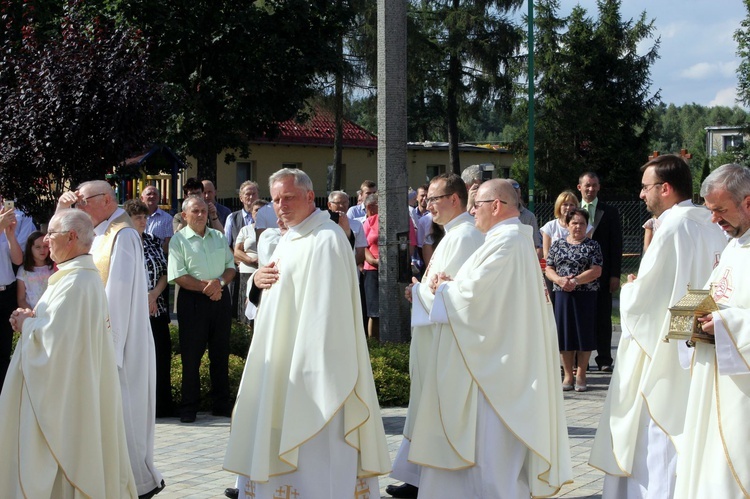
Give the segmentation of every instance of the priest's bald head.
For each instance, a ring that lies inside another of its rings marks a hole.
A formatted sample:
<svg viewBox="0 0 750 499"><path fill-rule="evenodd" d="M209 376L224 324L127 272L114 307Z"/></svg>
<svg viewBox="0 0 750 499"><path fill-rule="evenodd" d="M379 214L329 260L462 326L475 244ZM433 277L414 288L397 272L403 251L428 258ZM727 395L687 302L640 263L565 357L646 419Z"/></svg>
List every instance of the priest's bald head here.
<svg viewBox="0 0 750 499"><path fill-rule="evenodd" d="M504 179L492 179L481 184L478 190L471 213L475 218L475 224L478 230L484 233L488 232L493 226L502 221L510 218L519 216L518 203L518 197L515 190L510 182Z"/></svg>
<svg viewBox="0 0 750 499"><path fill-rule="evenodd" d="M269 186L274 207L277 214L287 227L291 228L299 224L315 211L313 183L304 171L294 168L285 168L273 173L269 179Z"/></svg>
<svg viewBox="0 0 750 499"><path fill-rule="evenodd" d="M88 253L94 240L94 226L90 216L82 211L74 209L65 209L57 211L48 224L48 232L45 237L50 249L50 255L53 261L59 264L81 255Z"/></svg>

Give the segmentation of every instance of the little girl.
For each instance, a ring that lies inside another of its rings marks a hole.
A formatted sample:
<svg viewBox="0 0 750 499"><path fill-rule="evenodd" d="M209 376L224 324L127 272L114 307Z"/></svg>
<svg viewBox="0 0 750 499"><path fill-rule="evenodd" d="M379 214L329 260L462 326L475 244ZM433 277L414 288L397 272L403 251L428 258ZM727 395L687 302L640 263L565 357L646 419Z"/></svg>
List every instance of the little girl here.
<svg viewBox="0 0 750 499"><path fill-rule="evenodd" d="M17 273L17 300L19 308L28 308L33 309L46 289L49 277L54 271L49 249L44 243L45 234L39 231L35 231L28 237L22 264Z"/></svg>

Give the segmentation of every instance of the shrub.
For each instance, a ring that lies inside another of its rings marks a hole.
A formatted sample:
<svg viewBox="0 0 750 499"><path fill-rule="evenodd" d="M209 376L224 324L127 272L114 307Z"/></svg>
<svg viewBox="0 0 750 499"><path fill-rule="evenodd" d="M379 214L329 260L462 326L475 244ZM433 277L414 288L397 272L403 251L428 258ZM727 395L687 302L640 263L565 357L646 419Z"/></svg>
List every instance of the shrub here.
<svg viewBox="0 0 750 499"><path fill-rule="evenodd" d="M404 405L408 404L410 387L409 366L409 344L397 343L381 343L372 340L368 343L369 348L373 375L380 405L386 407Z"/></svg>
<svg viewBox="0 0 750 499"><path fill-rule="evenodd" d="M209 395L211 385L209 369L210 363L207 352L202 358L199 370L201 393L200 411L212 411L212 401ZM230 404L233 405L236 398L244 367L245 362L243 358L230 354L229 359L229 372ZM179 407L181 400L182 368L181 355L173 355L172 359L171 370L172 396L175 407Z"/></svg>

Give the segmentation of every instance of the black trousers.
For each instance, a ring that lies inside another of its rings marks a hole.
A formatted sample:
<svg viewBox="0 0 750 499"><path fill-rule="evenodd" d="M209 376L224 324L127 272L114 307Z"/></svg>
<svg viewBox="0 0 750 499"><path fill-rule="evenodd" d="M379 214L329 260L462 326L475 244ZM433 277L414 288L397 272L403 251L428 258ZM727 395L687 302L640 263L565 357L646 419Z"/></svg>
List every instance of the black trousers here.
<svg viewBox="0 0 750 499"><path fill-rule="evenodd" d="M229 291L225 288L220 301L213 301L201 293L180 288L177 303L180 347L182 362L182 395L181 414L195 414L200 407L200 390L199 369L202 356L208 347L210 366L211 389L210 394L213 400L213 412L230 412L228 371L229 341L231 326L231 299Z"/></svg>
<svg viewBox="0 0 750 499"><path fill-rule="evenodd" d="M0 291L0 388L2 387L10 361L12 343L13 329L9 323L9 319L12 313L17 307L17 286L15 280L2 291Z"/></svg>
<svg viewBox="0 0 750 499"><path fill-rule="evenodd" d="M600 288L597 294L596 327L597 341L597 355L595 359L596 364L600 367L605 366L611 366L614 362L611 354L612 348L612 323L611 319L612 311L612 295L609 291L609 278L605 284L600 280Z"/></svg>
<svg viewBox="0 0 750 499"><path fill-rule="evenodd" d="M173 407L171 383L171 338L169 332L169 313L165 313L155 317L150 317L150 320L155 347L156 367L156 417L170 417L174 415Z"/></svg>

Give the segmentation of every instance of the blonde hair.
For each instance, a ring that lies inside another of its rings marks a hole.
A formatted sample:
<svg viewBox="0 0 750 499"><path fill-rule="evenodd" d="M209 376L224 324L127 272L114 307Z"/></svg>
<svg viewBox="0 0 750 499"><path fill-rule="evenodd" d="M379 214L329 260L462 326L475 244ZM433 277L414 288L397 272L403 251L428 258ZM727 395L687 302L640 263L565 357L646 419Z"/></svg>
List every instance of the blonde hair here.
<svg viewBox="0 0 750 499"><path fill-rule="evenodd" d="M574 203L576 207L579 207L579 202L577 196L570 190L565 190L559 194L555 202L554 207L554 217L558 220L561 216L561 207L564 202L570 201Z"/></svg>

